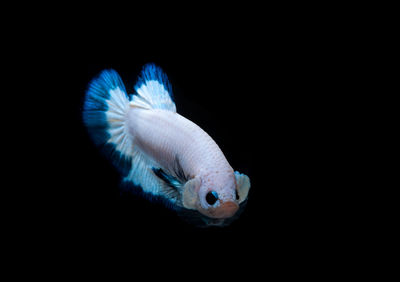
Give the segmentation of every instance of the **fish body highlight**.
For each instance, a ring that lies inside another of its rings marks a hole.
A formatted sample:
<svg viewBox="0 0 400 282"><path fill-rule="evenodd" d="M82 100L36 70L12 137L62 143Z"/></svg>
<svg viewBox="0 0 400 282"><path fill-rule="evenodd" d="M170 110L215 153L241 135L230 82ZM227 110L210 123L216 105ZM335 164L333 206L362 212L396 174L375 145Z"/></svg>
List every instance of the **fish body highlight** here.
<svg viewBox="0 0 400 282"><path fill-rule="evenodd" d="M216 143L207 133L194 123L177 113L172 93L172 89L167 77L160 68L151 63L144 66L135 86L135 93L128 96L121 78L114 70L105 70L89 84L84 106L83 119L94 142L100 146L120 172L125 185L131 186L133 190L139 190L150 199L160 199L168 206L193 223L206 226L217 225L222 226L232 221L246 202L250 184L249 177L234 171Z"/></svg>

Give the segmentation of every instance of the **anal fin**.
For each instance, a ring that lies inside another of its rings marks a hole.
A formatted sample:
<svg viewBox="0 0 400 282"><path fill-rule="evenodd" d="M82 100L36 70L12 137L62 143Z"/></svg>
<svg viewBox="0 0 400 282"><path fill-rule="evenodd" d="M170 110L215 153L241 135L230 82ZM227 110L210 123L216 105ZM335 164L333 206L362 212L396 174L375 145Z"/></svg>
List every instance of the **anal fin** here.
<svg viewBox="0 0 400 282"><path fill-rule="evenodd" d="M163 202L167 201L170 207L174 205L180 205L181 194L179 190L180 182L160 168L158 164L153 162L139 151L137 151L132 159L132 164L130 172L123 180L123 182L131 182L136 187L140 186L144 193L151 196L149 199L163 198Z"/></svg>

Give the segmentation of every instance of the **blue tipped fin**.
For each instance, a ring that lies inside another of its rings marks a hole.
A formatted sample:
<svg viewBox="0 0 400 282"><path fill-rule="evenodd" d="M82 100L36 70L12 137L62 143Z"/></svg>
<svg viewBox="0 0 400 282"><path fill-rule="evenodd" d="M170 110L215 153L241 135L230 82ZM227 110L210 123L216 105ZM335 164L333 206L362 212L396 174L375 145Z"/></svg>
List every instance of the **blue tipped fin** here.
<svg viewBox="0 0 400 282"><path fill-rule="evenodd" d="M132 166L128 175L122 179L124 183L131 183L135 187L141 187L142 191L148 199L163 199L163 202L168 202L168 207L181 205L181 193L180 189L181 185L178 180L171 176L163 170L155 163L139 152L136 152L132 159Z"/></svg>
<svg viewBox="0 0 400 282"><path fill-rule="evenodd" d="M116 71L112 70L104 70L99 76L92 80L86 93L83 110L83 120L88 129L88 131L96 145L100 147L105 154L120 171L122 175L127 175L131 168L133 149L134 151L132 140L127 131L125 124L126 114L129 108L129 99L126 93L125 87L120 77Z"/></svg>
<svg viewBox="0 0 400 282"><path fill-rule="evenodd" d="M162 109L171 111L176 112L176 108L175 104L173 100L172 88L167 76L162 70L162 69L154 64L146 64L143 68L134 87L136 92L132 97L131 105L134 106L146 107L156 109Z"/></svg>

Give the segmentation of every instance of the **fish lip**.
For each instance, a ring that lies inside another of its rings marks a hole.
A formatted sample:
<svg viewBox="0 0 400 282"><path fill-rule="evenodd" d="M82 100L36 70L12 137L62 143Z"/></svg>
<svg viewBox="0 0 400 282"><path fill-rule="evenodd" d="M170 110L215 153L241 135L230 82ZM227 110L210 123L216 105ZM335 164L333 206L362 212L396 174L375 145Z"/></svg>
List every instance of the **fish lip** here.
<svg viewBox="0 0 400 282"><path fill-rule="evenodd" d="M219 218L219 219L209 217L202 213L198 210L192 210L184 208L179 210L178 214L185 222L194 226L197 228L208 228L206 227L215 228L219 228L228 226L238 219L245 209L246 204L247 206L248 198L239 204L239 209L232 217L223 219Z"/></svg>
<svg viewBox="0 0 400 282"><path fill-rule="evenodd" d="M214 219L225 219L233 217L239 209L240 205L233 201L227 201L225 202L224 202L216 208L209 208L211 209L205 211L204 215Z"/></svg>

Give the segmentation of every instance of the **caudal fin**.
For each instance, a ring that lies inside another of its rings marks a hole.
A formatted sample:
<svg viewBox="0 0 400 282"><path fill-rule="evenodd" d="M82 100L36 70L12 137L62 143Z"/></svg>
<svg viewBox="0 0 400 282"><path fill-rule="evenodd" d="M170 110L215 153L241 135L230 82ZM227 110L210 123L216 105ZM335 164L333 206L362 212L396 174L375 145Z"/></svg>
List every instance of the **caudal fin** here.
<svg viewBox="0 0 400 282"><path fill-rule="evenodd" d="M125 126L126 120L126 114L129 108L129 99L126 92L125 87L120 77L116 71L112 70L104 70L98 77L92 80L86 93L83 112L83 120L93 140L105 153L116 167L120 170L122 175L127 175L131 168L132 163L133 147L132 138L128 133Z"/></svg>
<svg viewBox="0 0 400 282"><path fill-rule="evenodd" d="M180 184L162 170L158 164L146 157L134 143L133 137L128 131L126 125L128 121L127 114L131 106L147 109L162 109L175 112L176 108L172 98L172 91L167 77L160 68L152 64L146 64L143 69L135 86L136 93L128 97L124 84L115 70L105 70L96 78L91 81L86 96L84 104L83 119L94 142L103 149L114 165L120 170L124 187L130 187L135 190L140 190L150 199L163 199L170 207L174 207L179 195L178 189Z"/></svg>

